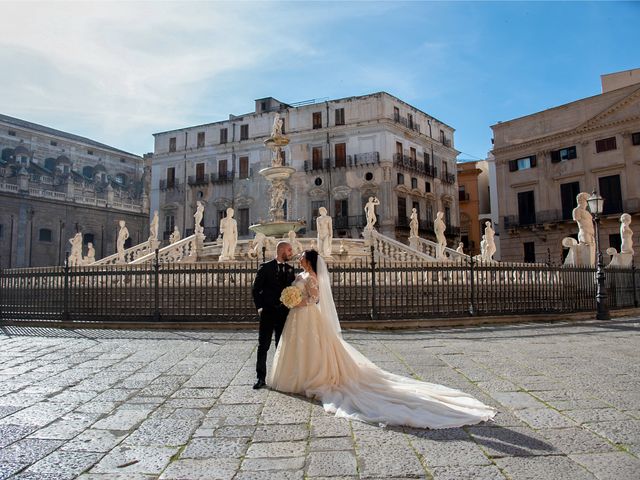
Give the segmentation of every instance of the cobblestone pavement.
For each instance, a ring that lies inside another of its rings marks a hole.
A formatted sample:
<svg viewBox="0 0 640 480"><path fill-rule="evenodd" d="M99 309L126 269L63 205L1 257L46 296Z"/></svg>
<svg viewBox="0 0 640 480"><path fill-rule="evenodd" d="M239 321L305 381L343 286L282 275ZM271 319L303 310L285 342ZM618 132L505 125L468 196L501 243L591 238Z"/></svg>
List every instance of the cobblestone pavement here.
<svg viewBox="0 0 640 480"><path fill-rule="evenodd" d="M380 366L390 371L461 389L500 409L495 423L445 430L385 428L334 418L313 401L268 390L253 391L256 331L204 331L142 332L86 330L78 331L6 327L0 330L0 479L238 479L364 479L387 478L483 479L640 479L640 318L600 322L528 324L396 332L348 331L345 337Z"/></svg>

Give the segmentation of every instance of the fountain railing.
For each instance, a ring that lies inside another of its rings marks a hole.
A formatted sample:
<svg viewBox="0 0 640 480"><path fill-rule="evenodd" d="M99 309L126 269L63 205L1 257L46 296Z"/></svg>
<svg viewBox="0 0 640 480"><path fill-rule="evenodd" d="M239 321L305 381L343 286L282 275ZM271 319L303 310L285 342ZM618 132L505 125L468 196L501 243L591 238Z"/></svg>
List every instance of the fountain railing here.
<svg viewBox="0 0 640 480"><path fill-rule="evenodd" d="M92 266L105 265L114 265L124 263L133 263L137 259L150 253L150 246L148 241L129 248L124 251L124 262L120 262L118 253L108 256L91 264Z"/></svg>
<svg viewBox="0 0 640 480"><path fill-rule="evenodd" d="M187 260L191 261L195 261L197 257L197 236L194 234L162 248L158 250L158 263L183 263ZM155 257L155 252L153 251L132 261L131 264L138 264L151 263Z"/></svg>
<svg viewBox="0 0 640 480"><path fill-rule="evenodd" d="M365 242L369 239L373 246L378 257L389 260L405 262L435 262L436 258L429 255L418 250L413 249L406 245L382 234L373 229L364 232Z"/></svg>
<svg viewBox="0 0 640 480"><path fill-rule="evenodd" d="M439 258L438 251L441 248L439 244L430 240L419 237L414 237L417 242L417 250L438 260L444 260L443 258ZM455 250L445 246L443 254L446 260L457 261L470 261L470 256L463 253L460 253Z"/></svg>

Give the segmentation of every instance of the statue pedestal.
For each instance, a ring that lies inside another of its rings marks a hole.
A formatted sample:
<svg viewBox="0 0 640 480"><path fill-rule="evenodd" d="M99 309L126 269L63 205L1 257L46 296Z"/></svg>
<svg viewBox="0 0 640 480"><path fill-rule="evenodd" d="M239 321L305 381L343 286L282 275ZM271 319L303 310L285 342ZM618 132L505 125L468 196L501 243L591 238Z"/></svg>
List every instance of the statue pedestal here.
<svg viewBox="0 0 640 480"><path fill-rule="evenodd" d="M630 268L632 264L633 260L633 253L613 253L611 261L608 266L611 267L626 268Z"/></svg>
<svg viewBox="0 0 640 480"><path fill-rule="evenodd" d="M590 245L584 244L577 244L569 246L569 252L565 260L564 265L567 266L594 266L591 258L591 253L592 251Z"/></svg>

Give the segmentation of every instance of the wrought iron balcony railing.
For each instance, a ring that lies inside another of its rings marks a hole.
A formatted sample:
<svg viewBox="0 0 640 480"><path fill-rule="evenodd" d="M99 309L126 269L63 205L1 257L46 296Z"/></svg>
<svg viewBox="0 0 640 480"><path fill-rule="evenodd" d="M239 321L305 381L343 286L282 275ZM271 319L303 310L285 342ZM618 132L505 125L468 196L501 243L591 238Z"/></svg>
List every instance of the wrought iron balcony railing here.
<svg viewBox="0 0 640 480"><path fill-rule="evenodd" d="M412 172L418 173L435 178L437 175L437 168L431 164L423 162L406 155L397 153L393 155L394 164L395 166Z"/></svg>
<svg viewBox="0 0 640 480"><path fill-rule="evenodd" d="M394 114L393 118L394 122L398 123L411 130L416 131L414 132L420 133L421 129L420 130L420 125L413 120L409 119L409 118Z"/></svg>
<svg viewBox="0 0 640 480"><path fill-rule="evenodd" d="M235 175L235 171L228 171L224 172L210 173L210 179L211 183L224 183L233 182L233 180Z"/></svg>
<svg viewBox="0 0 640 480"><path fill-rule="evenodd" d="M179 186L179 182L178 179L169 180L167 179L161 179L159 183L159 186L160 190L169 190L177 188Z"/></svg>
<svg viewBox="0 0 640 480"><path fill-rule="evenodd" d="M351 168L360 165L378 164L380 162L379 157L379 152L375 151L376 152L371 152L351 155L347 155L343 161L332 158L327 158L318 160L304 161L304 172L325 171L337 168Z"/></svg>
<svg viewBox="0 0 640 480"><path fill-rule="evenodd" d="M443 171L441 178L442 181L449 184L453 184L456 182L456 178L455 174L449 173L444 173Z"/></svg>
<svg viewBox="0 0 640 480"><path fill-rule="evenodd" d="M209 176L207 175L196 175L194 176L189 176L188 179L188 184L191 185L203 185L209 183Z"/></svg>

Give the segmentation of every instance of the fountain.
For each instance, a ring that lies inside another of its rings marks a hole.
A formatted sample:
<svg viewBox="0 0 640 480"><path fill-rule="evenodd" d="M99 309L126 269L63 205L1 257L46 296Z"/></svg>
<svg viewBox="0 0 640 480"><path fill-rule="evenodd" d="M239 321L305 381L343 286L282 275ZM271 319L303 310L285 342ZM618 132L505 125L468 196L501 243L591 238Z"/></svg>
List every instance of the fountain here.
<svg viewBox="0 0 640 480"><path fill-rule="evenodd" d="M290 140L282 132L283 121L277 112L274 121L271 136L263 142L272 152L271 166L260 170L259 173L271 184L270 195L269 221L251 225L249 229L256 233L261 233L269 237L282 237L290 231L296 232L306 224L300 221L290 221L285 218L283 206L288 189L288 180L297 169L283 165L281 153L283 148L287 146Z"/></svg>

